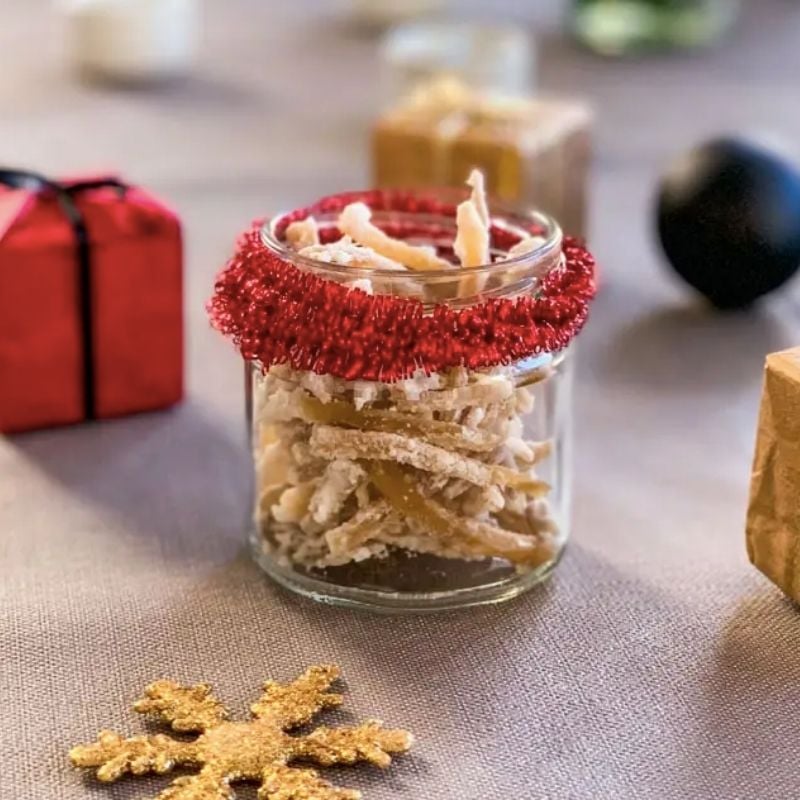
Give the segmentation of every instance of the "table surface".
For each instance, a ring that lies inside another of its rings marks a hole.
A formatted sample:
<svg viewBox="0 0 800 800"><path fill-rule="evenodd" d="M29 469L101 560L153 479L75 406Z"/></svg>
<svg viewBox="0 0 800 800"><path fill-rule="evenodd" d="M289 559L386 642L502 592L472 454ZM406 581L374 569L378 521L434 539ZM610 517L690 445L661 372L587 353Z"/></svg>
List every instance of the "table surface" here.
<svg viewBox="0 0 800 800"><path fill-rule="evenodd" d="M555 4L501 2L499 12L539 27L544 87L590 97L599 113L592 199L594 247L603 266L603 287L581 345L576 407L575 520L572 544L552 583L510 605L427 617L382 618L322 607L288 596L266 581L242 550L248 479L240 366L229 345L208 329L202 304L238 230L255 216L367 180L365 132L380 98L376 39L352 31L330 3L209 2L203 58L193 79L151 92L81 87L63 66L58 22L45 0L7 1L0 26L1 159L58 174L114 166L168 198L183 214L187 236L188 400L172 412L0 440L0 643L0 731L3 798L145 798L167 785L165 779L128 779L113 787L99 786L68 768L66 750L106 726L128 733L144 729L127 708L144 684L159 676L208 681L242 714L266 677L288 678L311 662L338 662L348 680L348 708L359 717L377 716L417 733L418 746L387 773L364 768L335 777L373 798L619 800L647 797L781 800L797 795L800 623L797 610L746 562L744 517L764 354L800 341L797 304L789 293L743 316L709 316L662 268L651 231L651 196L657 175L674 153L719 130L761 129L800 139L800 7L785 0L762 0L727 47L701 55L606 63L576 50L560 36Z"/></svg>

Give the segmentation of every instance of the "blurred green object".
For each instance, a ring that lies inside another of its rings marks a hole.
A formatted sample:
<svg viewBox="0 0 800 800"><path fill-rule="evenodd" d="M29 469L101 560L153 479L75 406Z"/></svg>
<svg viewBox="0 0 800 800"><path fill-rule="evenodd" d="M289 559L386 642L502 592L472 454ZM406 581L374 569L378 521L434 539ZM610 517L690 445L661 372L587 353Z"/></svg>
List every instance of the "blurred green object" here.
<svg viewBox="0 0 800 800"><path fill-rule="evenodd" d="M740 7L740 0L573 0L572 23L573 31L580 41L594 51L611 56L665 49L698 47L715 42L729 29L737 17Z"/></svg>

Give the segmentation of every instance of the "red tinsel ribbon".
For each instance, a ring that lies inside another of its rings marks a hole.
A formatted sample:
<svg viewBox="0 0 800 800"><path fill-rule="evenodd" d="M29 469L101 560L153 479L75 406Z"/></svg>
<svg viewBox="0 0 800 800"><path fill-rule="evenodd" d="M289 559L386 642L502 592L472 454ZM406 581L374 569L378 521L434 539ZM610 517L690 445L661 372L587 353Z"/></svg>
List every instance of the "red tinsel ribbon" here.
<svg viewBox="0 0 800 800"><path fill-rule="evenodd" d="M595 294L594 258L578 241L564 239L565 266L546 274L534 295L488 300L462 310L439 304L426 314L420 299L369 294L303 271L265 246L257 223L240 238L237 251L218 278L208 309L213 326L233 340L245 359L258 361L261 365L288 364L295 369L331 375L348 380L393 381L410 377L415 371L440 372L459 366L475 369L507 364L537 354L565 348L586 322L589 302ZM315 213L332 213L357 200L365 202L373 209L454 215L455 205L407 193L376 191L335 195L284 216L274 230L281 237L289 223ZM508 246L502 237L520 238L501 228L492 228L494 244Z"/></svg>

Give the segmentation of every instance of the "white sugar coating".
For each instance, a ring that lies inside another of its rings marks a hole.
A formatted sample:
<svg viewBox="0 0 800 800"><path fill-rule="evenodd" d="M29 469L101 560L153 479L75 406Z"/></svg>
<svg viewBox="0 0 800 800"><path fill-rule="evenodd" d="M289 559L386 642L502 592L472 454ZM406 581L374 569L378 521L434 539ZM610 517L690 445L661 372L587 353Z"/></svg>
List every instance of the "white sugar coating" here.
<svg viewBox="0 0 800 800"><path fill-rule="evenodd" d="M327 525L334 520L346 499L351 496L366 478L366 471L356 462L344 459L336 459L327 464L324 473L308 503L308 511L316 523Z"/></svg>

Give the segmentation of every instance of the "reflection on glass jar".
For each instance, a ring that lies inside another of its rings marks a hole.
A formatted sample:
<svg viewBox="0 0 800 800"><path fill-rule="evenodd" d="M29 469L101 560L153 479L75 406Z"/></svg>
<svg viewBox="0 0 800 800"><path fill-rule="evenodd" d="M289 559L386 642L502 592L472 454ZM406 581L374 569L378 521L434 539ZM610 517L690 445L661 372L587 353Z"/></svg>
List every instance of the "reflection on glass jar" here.
<svg viewBox="0 0 800 800"><path fill-rule="evenodd" d="M493 217L492 263L473 270L390 271L323 263L299 255L284 242L287 216L273 220L239 260L254 276L253 259L264 258L265 270L284 280L290 269L303 285L293 297L305 310L283 303L281 334L274 325L269 340L248 334L256 318L252 302L238 338L246 363L255 475L255 506L251 542L257 562L281 584L319 600L374 608L423 610L498 601L512 597L548 576L562 552L569 531L570 339L584 319L589 290L565 303L570 287L591 285L591 258L575 243L565 247L557 224L546 216L507 213ZM403 205L373 211L373 222L408 242L434 244L442 255L453 251L454 203L445 202L438 213L402 212L409 207L407 194L372 193L376 206L395 196ZM415 353L429 353L428 368L402 369L402 356L384 352L396 346L402 354L424 326L435 332L425 344L414 340ZM376 330L385 330L390 319L393 338L365 364L354 355ZM325 241L337 237L335 210L324 200L313 212ZM306 333L317 343L309 361L290 363L274 354L303 351ZM549 320L519 336L515 326L535 307ZM317 306L327 306L338 322L319 339ZM269 315L278 290L284 301L292 291L272 285L259 300ZM520 256L507 257L508 244L532 233L532 245ZM237 276L234 291L255 283ZM544 350L537 344L545 340L564 346ZM340 304L354 303L345 315L338 313ZM287 334L286 322L293 318L297 329ZM413 327L402 325L413 310ZM459 349L465 340L483 343Z"/></svg>

